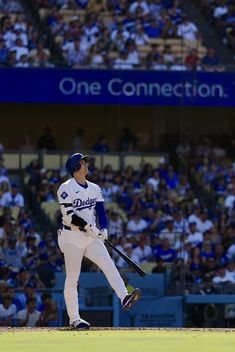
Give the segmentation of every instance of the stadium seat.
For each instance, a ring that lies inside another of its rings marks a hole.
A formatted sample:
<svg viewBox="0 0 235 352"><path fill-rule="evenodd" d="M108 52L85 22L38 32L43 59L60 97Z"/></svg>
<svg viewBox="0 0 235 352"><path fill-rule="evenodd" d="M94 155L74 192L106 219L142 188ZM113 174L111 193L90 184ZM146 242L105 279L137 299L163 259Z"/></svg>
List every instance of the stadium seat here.
<svg viewBox="0 0 235 352"><path fill-rule="evenodd" d="M149 44L152 45L153 44L160 45L164 46L164 39L160 38L150 38L149 40Z"/></svg>
<svg viewBox="0 0 235 352"><path fill-rule="evenodd" d="M19 170L20 168L20 157L19 153L6 153L8 154L4 154L4 164L7 169L12 170Z"/></svg>
<svg viewBox="0 0 235 352"><path fill-rule="evenodd" d="M102 162L104 167L105 165L109 164L111 165L113 170L116 171L120 169L120 158L119 156L105 155L104 154Z"/></svg>
<svg viewBox="0 0 235 352"><path fill-rule="evenodd" d="M34 153L24 153L26 154L21 154L21 168L25 168L29 165L31 161L38 159L38 154Z"/></svg>
<svg viewBox="0 0 235 352"><path fill-rule="evenodd" d="M141 164L142 160L141 156L135 156L131 155L133 156L125 156L124 159L124 167L128 166L128 165L132 166L134 170L138 170Z"/></svg>
<svg viewBox="0 0 235 352"><path fill-rule="evenodd" d="M178 38L169 38L165 40L165 44L168 45L181 45L182 47L182 39Z"/></svg>
<svg viewBox="0 0 235 352"><path fill-rule="evenodd" d="M59 154L44 154L43 157L43 167L47 169L60 169L61 165L61 155Z"/></svg>
<svg viewBox="0 0 235 352"><path fill-rule="evenodd" d="M95 160L95 165L97 168L101 168L102 166L102 156L98 154L89 154L89 155L91 159L94 158Z"/></svg>
<svg viewBox="0 0 235 352"><path fill-rule="evenodd" d="M41 204L41 208L45 213L46 214L47 214L51 221L55 222L55 218L57 210L58 210L59 206L57 202L42 202Z"/></svg>

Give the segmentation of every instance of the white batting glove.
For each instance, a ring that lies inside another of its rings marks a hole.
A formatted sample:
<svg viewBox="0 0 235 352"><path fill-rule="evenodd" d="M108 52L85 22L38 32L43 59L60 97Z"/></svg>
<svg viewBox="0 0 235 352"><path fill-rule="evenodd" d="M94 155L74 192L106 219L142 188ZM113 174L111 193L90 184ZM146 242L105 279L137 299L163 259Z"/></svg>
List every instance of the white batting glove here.
<svg viewBox="0 0 235 352"><path fill-rule="evenodd" d="M84 229L88 234L94 238L95 238L99 237L100 231L97 227L93 225L87 224L84 228Z"/></svg>
<svg viewBox="0 0 235 352"><path fill-rule="evenodd" d="M101 229L98 237L104 242L108 239L108 233L107 229L102 229L102 231Z"/></svg>

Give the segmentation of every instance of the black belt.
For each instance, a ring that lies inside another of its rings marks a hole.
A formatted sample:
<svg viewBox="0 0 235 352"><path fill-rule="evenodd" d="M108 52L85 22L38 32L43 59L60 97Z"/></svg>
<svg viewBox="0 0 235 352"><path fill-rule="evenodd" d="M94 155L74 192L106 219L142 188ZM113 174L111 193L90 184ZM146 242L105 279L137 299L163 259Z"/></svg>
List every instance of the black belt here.
<svg viewBox="0 0 235 352"><path fill-rule="evenodd" d="M63 228L66 230L72 230L72 228L68 226L64 225L63 224Z"/></svg>

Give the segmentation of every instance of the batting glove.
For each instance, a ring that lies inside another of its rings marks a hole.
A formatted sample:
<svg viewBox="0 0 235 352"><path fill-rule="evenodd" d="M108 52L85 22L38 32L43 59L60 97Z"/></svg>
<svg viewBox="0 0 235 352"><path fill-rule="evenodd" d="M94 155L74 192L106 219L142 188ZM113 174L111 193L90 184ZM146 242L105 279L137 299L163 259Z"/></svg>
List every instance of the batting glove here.
<svg viewBox="0 0 235 352"><path fill-rule="evenodd" d="M102 229L100 232L98 237L104 242L108 239L108 233L107 229Z"/></svg>

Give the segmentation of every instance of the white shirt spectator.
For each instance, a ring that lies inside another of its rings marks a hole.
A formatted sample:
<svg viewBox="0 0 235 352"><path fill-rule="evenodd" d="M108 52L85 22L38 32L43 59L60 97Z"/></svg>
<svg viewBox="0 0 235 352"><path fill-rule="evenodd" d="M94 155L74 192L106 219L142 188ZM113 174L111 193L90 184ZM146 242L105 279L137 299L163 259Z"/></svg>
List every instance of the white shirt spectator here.
<svg viewBox="0 0 235 352"><path fill-rule="evenodd" d="M110 184L106 184L105 186L101 187L102 192L104 200L105 200L105 202L109 203L113 201L113 196L112 185Z"/></svg>
<svg viewBox="0 0 235 352"><path fill-rule="evenodd" d="M121 34L121 36L125 42L128 38L129 40L130 35L129 32L123 29L121 33L120 32L121 31L118 29L116 29L112 31L111 35L111 39L114 43L115 41L118 33L120 33Z"/></svg>
<svg viewBox="0 0 235 352"><path fill-rule="evenodd" d="M213 278L212 280L214 284L217 284L227 282L231 282L231 276L232 275L228 274L229 273L225 271L225 275L223 277L218 275Z"/></svg>
<svg viewBox="0 0 235 352"><path fill-rule="evenodd" d="M132 220L128 221L127 226L127 232L134 233L140 233L146 229L148 225L146 221L143 219L138 219L140 220L135 221L137 220Z"/></svg>
<svg viewBox="0 0 235 352"><path fill-rule="evenodd" d="M154 192L158 191L159 181L160 183L160 178L151 177L147 180L147 184L152 186L154 191L156 191Z"/></svg>
<svg viewBox="0 0 235 352"><path fill-rule="evenodd" d="M213 227L213 223L209 220L204 221L203 223L200 218L197 224L197 230L203 234L205 231L209 230Z"/></svg>
<svg viewBox="0 0 235 352"><path fill-rule="evenodd" d="M184 218L183 217L180 221L176 221L175 219L174 224L174 232L177 232L182 234L186 232L188 228L188 224L186 219Z"/></svg>
<svg viewBox="0 0 235 352"><path fill-rule="evenodd" d="M127 58L130 63L134 65L139 65L140 63L139 54L137 50L135 50L133 51L128 53L128 58Z"/></svg>
<svg viewBox="0 0 235 352"><path fill-rule="evenodd" d="M136 1L132 3L129 8L129 12L132 14L135 14L138 7L140 7L142 10L142 15L144 16L149 13L149 8L146 2L144 1Z"/></svg>
<svg viewBox="0 0 235 352"><path fill-rule="evenodd" d="M173 231L171 232L166 228L164 229L160 232L159 237L161 240L168 239L171 247L174 248L176 248L176 244L178 247L179 234L178 234Z"/></svg>
<svg viewBox="0 0 235 352"><path fill-rule="evenodd" d="M118 217L116 221L115 221L111 219L109 219L108 232L111 237L113 235L120 236L123 234L123 221L119 218Z"/></svg>
<svg viewBox="0 0 235 352"><path fill-rule="evenodd" d="M7 48L10 49L14 46L15 41L17 37L17 36L13 31L9 30L8 31L4 33L3 38L5 42Z"/></svg>
<svg viewBox="0 0 235 352"><path fill-rule="evenodd" d="M16 60L19 61L22 55L26 55L27 56L29 55L29 51L28 48L19 46L15 46L11 49L14 51L16 51Z"/></svg>
<svg viewBox="0 0 235 352"><path fill-rule="evenodd" d="M11 0L7 2L6 3L4 6L4 11L8 13L15 13L22 12L22 7L19 1L15 0Z"/></svg>
<svg viewBox="0 0 235 352"><path fill-rule="evenodd" d="M117 58L114 63L113 68L116 69L133 69L133 65L134 64L130 63L128 59L118 58Z"/></svg>
<svg viewBox="0 0 235 352"><path fill-rule="evenodd" d="M4 182L8 183L9 185L10 183L10 181L8 177L4 175L0 175L0 184Z"/></svg>
<svg viewBox="0 0 235 352"><path fill-rule="evenodd" d="M202 233L198 232L194 232L196 233L189 233L188 237L186 238L185 243L191 243L192 247L196 247L199 243L203 242L203 237Z"/></svg>
<svg viewBox="0 0 235 352"><path fill-rule="evenodd" d="M28 327L33 327L37 326L38 320L39 322L40 315L41 313L39 311L35 310L35 311L29 314L29 318L26 325ZM26 309L20 310L17 315L17 319L21 320L25 320L27 316L27 307Z"/></svg>
<svg viewBox="0 0 235 352"><path fill-rule="evenodd" d="M121 246L117 246L117 248L123 252L135 262L137 263L139 259L138 260L138 256L137 256L133 253L132 246L130 243L126 243L123 247ZM127 263L123 258L118 255L116 263L117 267L121 268L125 268L128 267Z"/></svg>
<svg viewBox="0 0 235 352"><path fill-rule="evenodd" d="M24 207L24 197L19 193L18 192L15 196L11 193L13 192L8 192L4 193L1 199L1 203L0 204L1 205L4 207Z"/></svg>
<svg viewBox="0 0 235 352"><path fill-rule="evenodd" d="M235 204L235 195L232 194L228 195L225 199L225 204L224 202L225 207L229 209L230 210L232 210Z"/></svg>
<svg viewBox="0 0 235 352"><path fill-rule="evenodd" d="M183 64L178 64L176 63L174 64L170 67L171 72L172 71L186 71L187 69L187 67Z"/></svg>
<svg viewBox="0 0 235 352"><path fill-rule="evenodd" d="M94 55L91 60L90 66L93 68L101 67L104 63L104 60L102 55L97 53L97 54Z"/></svg>
<svg viewBox="0 0 235 352"><path fill-rule="evenodd" d="M27 47L28 43L28 37L26 33L22 32L17 32L17 36L16 39L18 39L18 38L22 40L22 43L24 47Z"/></svg>
<svg viewBox="0 0 235 352"><path fill-rule="evenodd" d="M197 39L197 34L198 30L194 23L190 22L183 22L182 24L178 25L177 34L178 36L184 38L182 39L187 40L196 41Z"/></svg>
<svg viewBox="0 0 235 352"><path fill-rule="evenodd" d="M152 257L152 250L150 246L146 245L142 248L140 246L136 247L133 251L133 255L134 255L137 261L137 263L146 263L150 261Z"/></svg>
<svg viewBox="0 0 235 352"><path fill-rule="evenodd" d="M0 321L5 320L9 317L12 316L13 320L16 317L17 309L15 304L12 304L7 308L4 307L2 303L0 306Z"/></svg>
<svg viewBox="0 0 235 352"><path fill-rule="evenodd" d="M189 225L191 223L196 223L196 228L198 225L200 220L199 216L198 216L195 214L191 214L188 218L187 220Z"/></svg>
<svg viewBox="0 0 235 352"><path fill-rule="evenodd" d="M137 32L138 33L134 33L132 36L133 41L134 41L136 46L143 46L148 44L149 43L149 39L148 35L143 32L139 33Z"/></svg>
<svg viewBox="0 0 235 352"><path fill-rule="evenodd" d="M228 254L226 254L229 259L235 259L235 244L233 244L228 248L227 253Z"/></svg>
<svg viewBox="0 0 235 352"><path fill-rule="evenodd" d="M166 65L164 64L159 63L155 63L152 65L152 69L159 71L164 71L168 69Z"/></svg>
<svg viewBox="0 0 235 352"><path fill-rule="evenodd" d="M226 276L230 279L228 280L232 283L235 283L235 271L231 272L231 271L226 270Z"/></svg>
<svg viewBox="0 0 235 352"><path fill-rule="evenodd" d="M217 6L214 10L213 16L216 18L218 18L222 16L223 15L227 14L228 10L227 6L225 5L220 5L222 6Z"/></svg>

